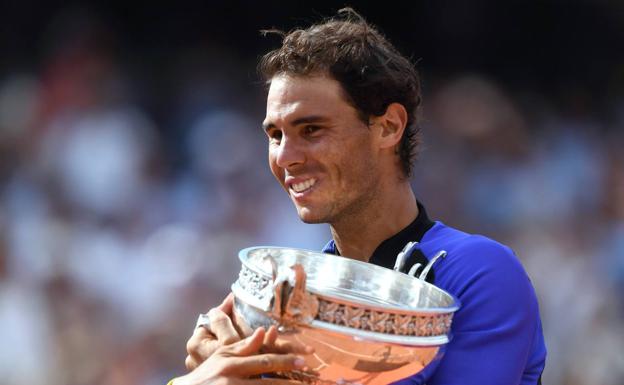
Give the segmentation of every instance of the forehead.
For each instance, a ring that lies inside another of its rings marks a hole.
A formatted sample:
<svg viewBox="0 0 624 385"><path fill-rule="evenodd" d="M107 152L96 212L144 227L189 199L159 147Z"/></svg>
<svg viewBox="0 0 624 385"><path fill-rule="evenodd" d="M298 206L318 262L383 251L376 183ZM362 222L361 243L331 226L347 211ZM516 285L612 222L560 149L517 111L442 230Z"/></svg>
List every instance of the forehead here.
<svg viewBox="0 0 624 385"><path fill-rule="evenodd" d="M319 114L326 115L341 114L350 109L354 110L352 106L345 101L343 89L337 81L326 76L314 76L298 77L286 75L277 75L271 81L267 99L267 121L279 120L302 114Z"/></svg>

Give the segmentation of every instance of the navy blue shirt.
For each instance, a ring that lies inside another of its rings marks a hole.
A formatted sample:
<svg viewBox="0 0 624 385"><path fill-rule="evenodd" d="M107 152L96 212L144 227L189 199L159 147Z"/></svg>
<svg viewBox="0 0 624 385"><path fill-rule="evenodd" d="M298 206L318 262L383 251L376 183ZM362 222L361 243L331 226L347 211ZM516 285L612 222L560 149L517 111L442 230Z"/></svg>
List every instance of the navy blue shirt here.
<svg viewBox="0 0 624 385"><path fill-rule="evenodd" d="M451 329L452 337L441 360L437 361L420 373L395 383L402 385L426 384L431 385L538 385L545 363L546 351L536 295L527 274L510 248L483 236L464 233L439 222L430 221L423 206L419 202L419 214L415 221L396 235L385 241L376 249L370 260L371 263L393 269L396 256L408 241L419 241L420 249L408 261L405 271L418 261L423 265L440 250L447 250L446 257L438 259L427 279L442 289L456 296L461 301L461 308L455 313ZM339 255L333 240L324 247L323 252Z"/></svg>

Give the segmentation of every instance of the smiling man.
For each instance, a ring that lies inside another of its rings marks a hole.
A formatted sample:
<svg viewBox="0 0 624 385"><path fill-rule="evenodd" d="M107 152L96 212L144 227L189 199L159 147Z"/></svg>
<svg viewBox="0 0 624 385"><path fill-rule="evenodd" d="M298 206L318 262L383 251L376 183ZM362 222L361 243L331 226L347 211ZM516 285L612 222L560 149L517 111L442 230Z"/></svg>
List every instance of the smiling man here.
<svg viewBox="0 0 624 385"><path fill-rule="evenodd" d="M459 298L463 306L455 315L452 329L453 337L443 358L422 372L397 383L440 385L538 385L544 367L546 354L536 296L524 269L509 248L483 236L468 234L429 219L423 205L417 201L409 183L414 157L418 147L416 111L420 103L419 77L412 63L400 54L379 32L348 8L337 18L285 35L281 47L265 55L260 64L260 71L269 86L266 117L263 124L269 143L269 163L273 174L293 201L299 216L305 223L329 223L333 237L323 251L392 268L396 257L407 242L419 242L420 248L407 260L406 270L416 263L426 265L438 250L447 250L447 256L436 263L427 279ZM231 311L231 300L227 300L217 309L213 309L210 328L199 328L189 341L188 368L209 373L216 353L239 339L228 315ZM302 347L291 347L265 358L267 373L275 365L294 365L293 351L306 352Z"/></svg>

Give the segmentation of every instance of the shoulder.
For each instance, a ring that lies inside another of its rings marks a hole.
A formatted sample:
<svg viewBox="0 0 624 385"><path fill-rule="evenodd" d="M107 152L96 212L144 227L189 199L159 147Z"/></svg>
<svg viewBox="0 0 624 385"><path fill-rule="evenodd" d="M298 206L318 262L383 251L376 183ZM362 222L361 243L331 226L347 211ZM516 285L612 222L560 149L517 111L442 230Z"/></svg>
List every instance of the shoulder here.
<svg viewBox="0 0 624 385"><path fill-rule="evenodd" d="M526 274L519 260L511 248L483 235L471 234L455 229L438 222L431 230L423 240L422 247L425 252L434 253L440 250L444 250L448 253L443 264L439 264L440 269L444 266L451 268L451 272L467 274L482 274L488 272L502 274L510 273L519 275L526 278Z"/></svg>
<svg viewBox="0 0 624 385"><path fill-rule="evenodd" d="M426 238L427 246L432 253L442 249L447 251L447 256L434 267L436 278L436 285L448 291L460 299L463 309L478 308L491 314L509 315L514 314L530 317L532 313L537 311L537 300L530 280L521 263L511 248L485 236L466 233L438 223L432 229L431 237ZM518 309L522 310L519 314Z"/></svg>
<svg viewBox="0 0 624 385"><path fill-rule="evenodd" d="M427 383L434 384L456 384L455 373L463 373L462 384L495 384L520 383L521 379L531 378L534 384L544 366L545 352L537 299L529 278L517 257L510 248L485 236L470 234L448 227L438 222L422 240L430 253L443 249L447 251L447 256L434 265L436 285L457 297L462 305L453 317L452 330L453 336L444 358L433 376Z"/></svg>

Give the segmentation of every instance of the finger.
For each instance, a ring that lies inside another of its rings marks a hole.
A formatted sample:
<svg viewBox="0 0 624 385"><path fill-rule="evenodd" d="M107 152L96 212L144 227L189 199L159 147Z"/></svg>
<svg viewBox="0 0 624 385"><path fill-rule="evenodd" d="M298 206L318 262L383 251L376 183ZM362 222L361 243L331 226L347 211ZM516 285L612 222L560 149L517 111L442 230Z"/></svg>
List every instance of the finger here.
<svg viewBox="0 0 624 385"><path fill-rule="evenodd" d="M301 369L306 365L304 359L293 354L262 354L256 355L237 357L232 357L228 363L224 375L235 374L242 377L257 375L281 371L289 371Z"/></svg>
<svg viewBox="0 0 624 385"><path fill-rule="evenodd" d="M264 340L265 334L264 328L260 327L254 331L252 335L242 340L230 345L224 346L221 350L222 354L228 356L246 356L258 353L261 347Z"/></svg>
<svg viewBox="0 0 624 385"><path fill-rule="evenodd" d="M267 379L245 379L237 380L240 381L233 384L237 385L292 385L305 384L302 382L291 380L283 379L269 378Z"/></svg>
<svg viewBox="0 0 624 385"><path fill-rule="evenodd" d="M234 327L232 321L229 316L218 308L214 308L209 311L210 323L210 330L217 338L220 343L224 345L228 345L240 340L240 336Z"/></svg>
<svg viewBox="0 0 624 385"><path fill-rule="evenodd" d="M194 330L193 334L187 342L186 349L188 354L194 356L194 358L200 362L212 355L214 351L221 345L216 341L216 337L205 328L203 327L199 327Z"/></svg>
<svg viewBox="0 0 624 385"><path fill-rule="evenodd" d="M266 347L266 352L274 353L278 353L285 354L283 353L306 354L310 354L314 353L315 349L313 347L299 342L287 340L276 340L274 344Z"/></svg>
<svg viewBox="0 0 624 385"><path fill-rule="evenodd" d="M195 356L188 354L185 360L185 367L186 367L188 371L192 371L200 365L202 361L198 359Z"/></svg>
<svg viewBox="0 0 624 385"><path fill-rule="evenodd" d="M273 325L269 327L269 328L266 332L263 344L264 345L263 349L266 348L272 348L274 345L276 341L278 336L277 327Z"/></svg>
<svg viewBox="0 0 624 385"><path fill-rule="evenodd" d="M232 379L228 379L228 384L231 385L294 385L305 384L302 382L292 380L272 378L262 379L236 379L230 378Z"/></svg>
<svg viewBox="0 0 624 385"><path fill-rule="evenodd" d="M195 340L200 341L208 339L211 340L215 340L216 336L210 331L208 327L205 327L208 325L204 325L206 326L196 327L194 330L192 335L190 339L194 339Z"/></svg>
<svg viewBox="0 0 624 385"><path fill-rule="evenodd" d="M230 315L232 314L234 298L233 293L229 293L225 298L223 301L217 308L225 313L225 314Z"/></svg>
<svg viewBox="0 0 624 385"><path fill-rule="evenodd" d="M229 316L233 315L232 314L234 297L233 293L229 293L224 299L216 308L220 310ZM202 325L205 326L208 330L208 325ZM209 313L211 309L210 308Z"/></svg>
<svg viewBox="0 0 624 385"><path fill-rule="evenodd" d="M265 337L264 345L262 349L262 353L283 353L306 354L310 354L314 352L314 348L299 341L295 341L291 339L278 339L279 335L276 326L271 326L268 330Z"/></svg>

